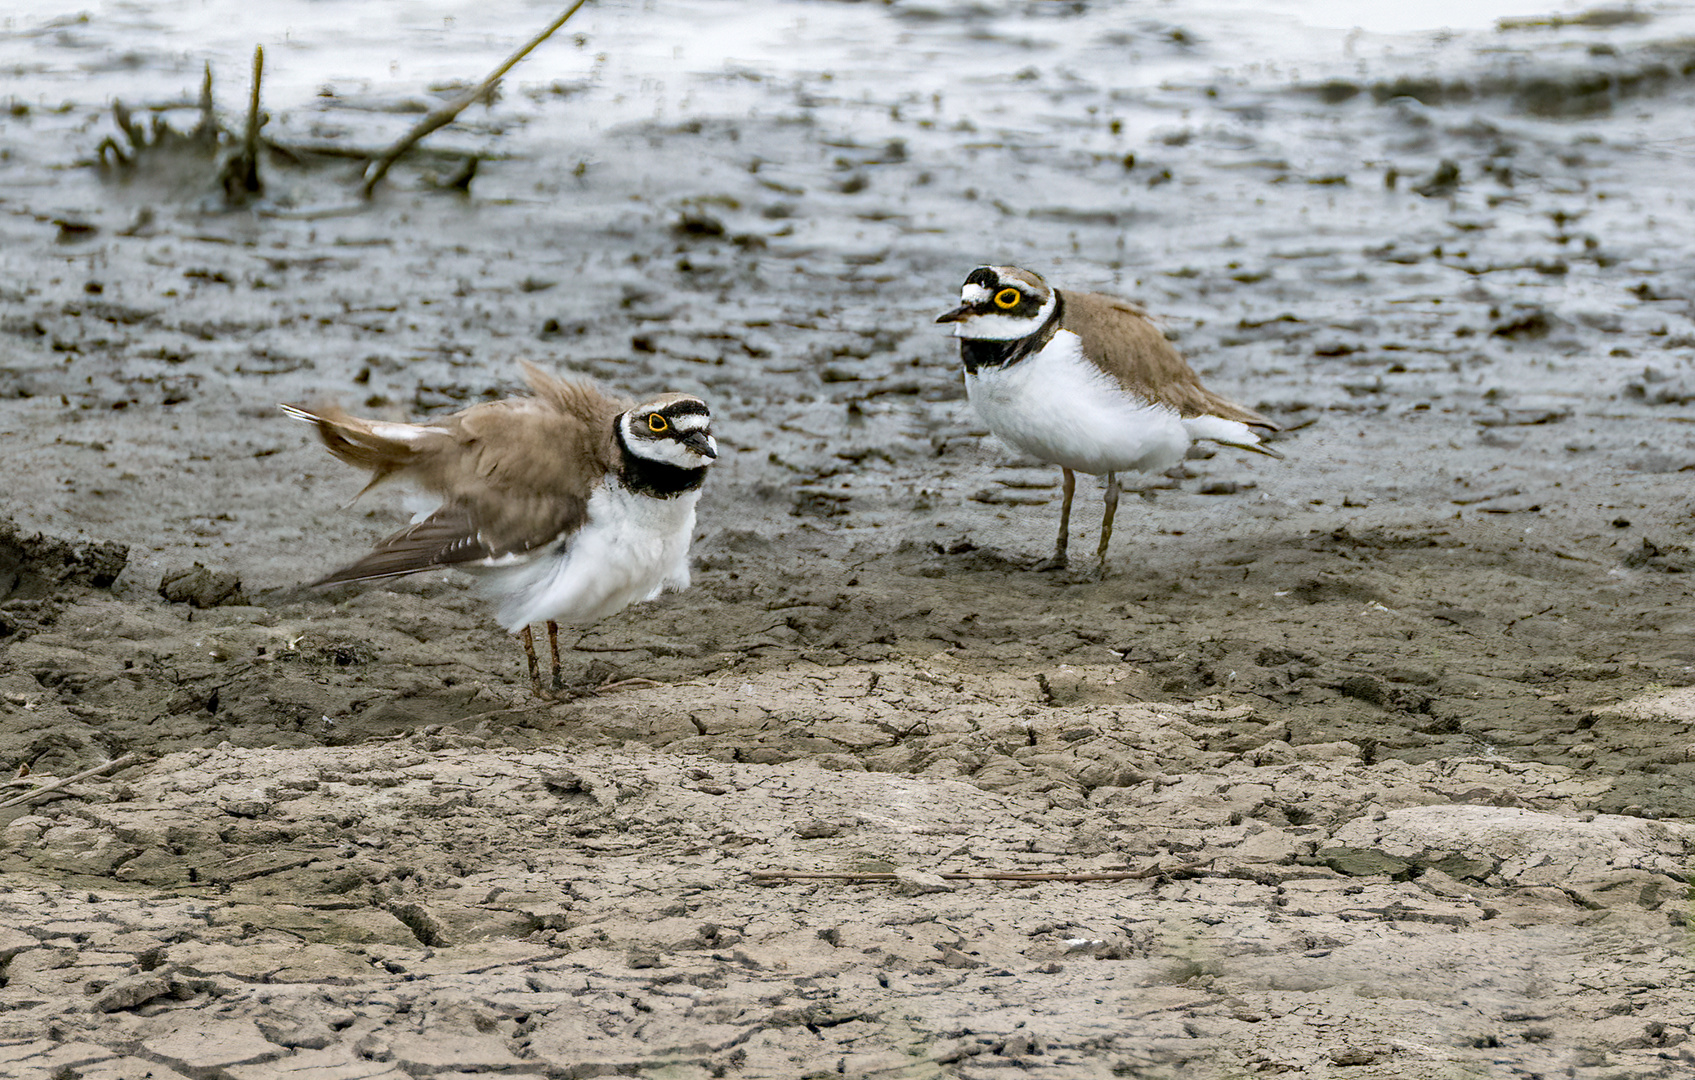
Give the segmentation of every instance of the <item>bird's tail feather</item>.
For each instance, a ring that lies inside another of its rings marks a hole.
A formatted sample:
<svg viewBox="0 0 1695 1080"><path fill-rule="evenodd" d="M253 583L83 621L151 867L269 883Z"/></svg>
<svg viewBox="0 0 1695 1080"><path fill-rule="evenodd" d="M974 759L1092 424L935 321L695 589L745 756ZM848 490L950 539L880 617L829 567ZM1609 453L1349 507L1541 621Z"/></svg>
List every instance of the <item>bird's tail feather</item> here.
<svg viewBox="0 0 1695 1080"><path fill-rule="evenodd" d="M440 432L425 426L372 420L355 417L332 405L311 409L284 404L279 407L288 416L315 425L326 448L338 459L354 467L370 471L373 475L361 494L415 462L432 435Z"/></svg>
<svg viewBox="0 0 1695 1080"><path fill-rule="evenodd" d="M1260 433L1245 423L1209 415L1204 415L1181 420L1193 439L1210 441L1280 459L1284 457L1282 453L1263 442Z"/></svg>

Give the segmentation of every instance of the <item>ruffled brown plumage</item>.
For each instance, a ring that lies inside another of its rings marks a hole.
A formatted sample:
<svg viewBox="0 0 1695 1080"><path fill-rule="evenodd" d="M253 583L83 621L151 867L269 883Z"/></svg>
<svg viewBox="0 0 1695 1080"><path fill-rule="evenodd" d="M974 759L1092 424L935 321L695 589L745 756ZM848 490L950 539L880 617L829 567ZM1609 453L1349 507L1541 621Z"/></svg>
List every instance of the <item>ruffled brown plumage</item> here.
<svg viewBox="0 0 1695 1080"><path fill-rule="evenodd" d="M333 405L312 408L284 405L286 413L314 424L327 449L339 459L372 475L362 493L391 480L407 483L442 500L430 516L380 541L367 556L312 583L322 585L397 576L437 567L486 562L535 550L581 528L593 488L616 466L619 453L613 430L615 418L633 403L606 393L589 383L561 380L527 363L522 368L533 395L485 403L418 425L358 418Z"/></svg>

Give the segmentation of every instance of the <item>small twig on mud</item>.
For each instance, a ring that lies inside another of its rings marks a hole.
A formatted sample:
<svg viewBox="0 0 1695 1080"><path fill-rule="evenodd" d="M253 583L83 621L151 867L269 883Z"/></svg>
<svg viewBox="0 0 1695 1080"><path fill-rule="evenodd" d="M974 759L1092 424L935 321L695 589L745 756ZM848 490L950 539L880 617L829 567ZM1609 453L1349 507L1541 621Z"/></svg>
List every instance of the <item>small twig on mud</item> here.
<svg viewBox="0 0 1695 1080"><path fill-rule="evenodd" d="M640 686L646 688L660 687L665 684L655 680L639 677L632 677L625 679L605 682L593 688L590 692L597 695L624 689L632 689Z"/></svg>
<svg viewBox="0 0 1695 1080"><path fill-rule="evenodd" d="M145 133L135 122L128 108L119 100L114 100L113 107L114 120L129 142L132 149L138 151L146 150L148 143Z"/></svg>
<svg viewBox="0 0 1695 1080"><path fill-rule="evenodd" d="M205 65L202 85L198 104L200 115L199 121L191 134L193 139L208 147L216 147L219 137L219 129L214 109L212 69L209 60Z"/></svg>
<svg viewBox="0 0 1695 1080"><path fill-rule="evenodd" d="M1556 609L1557 605L1550 605L1538 611L1531 612L1507 622L1503 628L1503 634L1509 633L1515 626L1524 621L1542 616Z"/></svg>
<svg viewBox="0 0 1695 1080"><path fill-rule="evenodd" d="M462 167L455 174L441 185L445 190L456 190L469 194L470 185L478 170L480 158L473 156L466 160Z"/></svg>
<svg viewBox="0 0 1695 1080"><path fill-rule="evenodd" d="M253 58L251 92L243 145L243 155L246 172L243 178L247 190L256 192L262 189L262 183L257 173L258 163L261 87L264 56L262 46L256 46Z"/></svg>
<svg viewBox="0 0 1695 1080"><path fill-rule="evenodd" d="M0 808L35 802L42 796L63 788L71 784L99 774L121 768L140 760L141 754L132 752L109 762L17 795L0 802Z"/></svg>
<svg viewBox="0 0 1695 1080"><path fill-rule="evenodd" d="M128 141L130 148L128 153L113 137L104 138L96 148L96 160L100 167L127 170L135 164L141 153L148 149L148 142L144 131L136 124L130 111L121 100L114 100L112 107L114 122Z"/></svg>
<svg viewBox="0 0 1695 1080"><path fill-rule="evenodd" d="M380 183L394 163L416 143L434 131L454 121L463 110L490 93L504 75L530 52L546 40L582 7L586 0L576 0L567 10L526 44L510 56L479 84L447 105L431 112L423 118L375 162L367 174L362 190L363 197L369 200L376 185Z"/></svg>
<svg viewBox="0 0 1695 1080"><path fill-rule="evenodd" d="M1186 864L1178 867L1153 867L1137 871L1067 872L942 872L937 876L949 880L973 880L1051 882L1085 882L1142 880L1169 875L1191 875L1203 869L1202 864ZM749 873L754 881L822 880L854 881L894 881L898 879L893 872L816 872L754 871Z"/></svg>

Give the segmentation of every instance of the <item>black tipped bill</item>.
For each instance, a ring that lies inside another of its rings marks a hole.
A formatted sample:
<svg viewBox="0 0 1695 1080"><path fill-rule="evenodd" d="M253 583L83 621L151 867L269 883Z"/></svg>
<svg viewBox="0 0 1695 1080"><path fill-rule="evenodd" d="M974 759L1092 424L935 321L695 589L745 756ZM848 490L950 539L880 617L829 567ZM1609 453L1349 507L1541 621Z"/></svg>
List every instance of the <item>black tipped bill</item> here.
<svg viewBox="0 0 1695 1080"><path fill-rule="evenodd" d="M716 459L718 455L711 443L708 433L703 430L698 430L689 433L680 439L683 444L698 453L710 459Z"/></svg>
<svg viewBox="0 0 1695 1080"><path fill-rule="evenodd" d="M961 306L938 316L935 321L937 324L959 322L975 314L975 308L971 305L961 305Z"/></svg>

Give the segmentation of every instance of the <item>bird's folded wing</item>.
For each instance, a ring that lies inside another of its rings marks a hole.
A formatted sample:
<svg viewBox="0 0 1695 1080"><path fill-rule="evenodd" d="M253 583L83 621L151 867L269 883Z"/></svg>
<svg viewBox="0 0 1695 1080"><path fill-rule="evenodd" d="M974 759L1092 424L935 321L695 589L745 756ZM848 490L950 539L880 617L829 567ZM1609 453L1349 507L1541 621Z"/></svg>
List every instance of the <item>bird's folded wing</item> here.
<svg viewBox="0 0 1695 1080"><path fill-rule="evenodd" d="M1141 308L1127 301L1097 293L1065 291L1063 297L1062 326L1082 337L1086 357L1125 389L1142 400L1171 407L1185 418L1209 415L1275 431L1279 425L1257 412L1231 401L1205 387L1188 363Z"/></svg>

